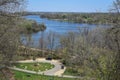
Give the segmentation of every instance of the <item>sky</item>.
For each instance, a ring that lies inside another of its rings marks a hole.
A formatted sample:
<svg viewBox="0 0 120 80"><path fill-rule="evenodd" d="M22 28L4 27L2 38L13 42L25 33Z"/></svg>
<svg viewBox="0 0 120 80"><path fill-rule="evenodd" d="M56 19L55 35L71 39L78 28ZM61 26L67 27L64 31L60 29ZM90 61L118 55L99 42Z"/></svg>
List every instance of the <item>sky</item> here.
<svg viewBox="0 0 120 80"><path fill-rule="evenodd" d="M108 12L108 11L112 6L112 4L113 0L28 0L27 5L27 9L26 9L27 11L40 12Z"/></svg>

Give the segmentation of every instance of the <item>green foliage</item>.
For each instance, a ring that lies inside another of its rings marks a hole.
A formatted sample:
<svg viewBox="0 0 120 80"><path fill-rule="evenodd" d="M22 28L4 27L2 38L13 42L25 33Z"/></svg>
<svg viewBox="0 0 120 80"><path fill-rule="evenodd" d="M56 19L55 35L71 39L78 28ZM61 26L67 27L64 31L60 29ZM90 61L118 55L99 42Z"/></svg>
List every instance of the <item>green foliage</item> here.
<svg viewBox="0 0 120 80"><path fill-rule="evenodd" d="M65 21L78 23L82 23L97 24L111 24L116 23L120 21L120 15L118 15L115 13L53 13L55 14L51 13L44 13L46 14L41 14L39 15L43 18L53 19L56 20Z"/></svg>
<svg viewBox="0 0 120 80"><path fill-rule="evenodd" d="M116 35L113 35L109 38L107 31L105 31L110 29L108 28L106 29L98 28L91 31L87 34L84 32L83 32L79 34L75 34L75 32L72 36L71 33L69 33L63 37L62 35L61 42L62 47L63 45L62 52L62 63L66 63L65 64L68 68L65 73L65 74L69 74L74 75L76 74L80 76L88 76L92 78L96 78L98 80L109 80L111 73L111 72L114 68L115 65L114 60L118 59L116 57L115 59L116 49L117 51L119 50L118 46L115 46L118 44L119 46L119 33L118 28L111 31L114 31L109 33L113 33L117 33L117 37ZM118 43L116 44L117 41ZM118 72L120 71L115 71ZM110 35L112 34L109 34Z"/></svg>
<svg viewBox="0 0 120 80"><path fill-rule="evenodd" d="M43 24L39 24L36 22L35 21L22 19L21 22L18 23L20 30L21 33L35 33L40 31L44 31L46 28L46 26L42 23Z"/></svg>
<svg viewBox="0 0 120 80"><path fill-rule="evenodd" d="M64 73L64 75L68 75L79 76L79 74L78 69L74 67L75 68L68 67Z"/></svg>

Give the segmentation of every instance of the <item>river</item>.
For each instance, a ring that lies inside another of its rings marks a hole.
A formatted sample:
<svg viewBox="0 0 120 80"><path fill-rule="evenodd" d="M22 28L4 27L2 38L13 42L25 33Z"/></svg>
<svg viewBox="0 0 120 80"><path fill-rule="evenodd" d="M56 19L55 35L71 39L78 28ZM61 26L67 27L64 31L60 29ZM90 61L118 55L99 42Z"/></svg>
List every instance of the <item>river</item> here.
<svg viewBox="0 0 120 80"><path fill-rule="evenodd" d="M44 23L45 24L47 28L44 32L44 34L46 34L50 32L50 31L55 32L57 33L55 34L65 35L67 33L72 31L73 32L78 32L81 28L88 27L90 30L96 28L97 27L104 26L104 27L108 25L102 25L90 24L78 23L66 22L54 20L50 20L45 18L40 18L40 16L34 15L27 15L29 16L25 16L23 17L30 20L34 20L38 23ZM33 41L28 44L30 45L28 46L34 47L38 47L39 45L39 41L41 36L41 32L36 32L38 33L34 33L30 35L29 36L31 37L31 41ZM22 39L24 44L27 45L28 43L26 42L26 38L27 39L25 35L22 35ZM28 35L26 36L28 37Z"/></svg>

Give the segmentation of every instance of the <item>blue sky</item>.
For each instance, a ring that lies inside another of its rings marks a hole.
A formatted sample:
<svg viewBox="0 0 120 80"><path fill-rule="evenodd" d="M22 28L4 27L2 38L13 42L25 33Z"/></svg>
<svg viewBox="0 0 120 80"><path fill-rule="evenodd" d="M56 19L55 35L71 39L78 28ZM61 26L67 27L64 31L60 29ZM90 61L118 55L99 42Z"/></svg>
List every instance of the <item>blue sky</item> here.
<svg viewBox="0 0 120 80"><path fill-rule="evenodd" d="M28 0L27 12L28 11L35 11L50 12L107 12L111 6L113 1L114 0Z"/></svg>

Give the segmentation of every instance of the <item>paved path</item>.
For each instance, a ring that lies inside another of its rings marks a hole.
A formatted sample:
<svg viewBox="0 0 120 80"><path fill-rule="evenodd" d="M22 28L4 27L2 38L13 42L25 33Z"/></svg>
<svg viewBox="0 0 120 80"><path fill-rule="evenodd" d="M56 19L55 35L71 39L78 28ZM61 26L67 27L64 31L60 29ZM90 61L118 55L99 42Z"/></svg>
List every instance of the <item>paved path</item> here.
<svg viewBox="0 0 120 80"><path fill-rule="evenodd" d="M55 75L56 76L62 76L62 75L64 72L66 68L66 67L63 69L61 69L61 64L58 60L54 60L48 61L50 60L45 60L45 58L42 58L38 59L34 60L36 61L31 60L17 61L17 63L32 63L37 62L50 63L54 65L54 68L51 69L46 71L40 72L31 71L27 70L14 67L11 67L11 69L12 69L25 72L35 74L42 74L51 76Z"/></svg>
<svg viewBox="0 0 120 80"><path fill-rule="evenodd" d="M36 61L30 60L18 61L15 63L33 63L37 62L50 63L54 65L55 67L49 70L41 72L38 72L27 70L14 67L10 67L10 69L11 69L24 72L28 73L37 74L42 74L50 76L56 76L61 77L72 78L76 78L83 79L84 77L75 76L63 75L63 74L66 69L66 67L63 68L65 69L61 69L61 64L59 60L50 60L52 61L47 60L44 58L40 58L36 59Z"/></svg>

